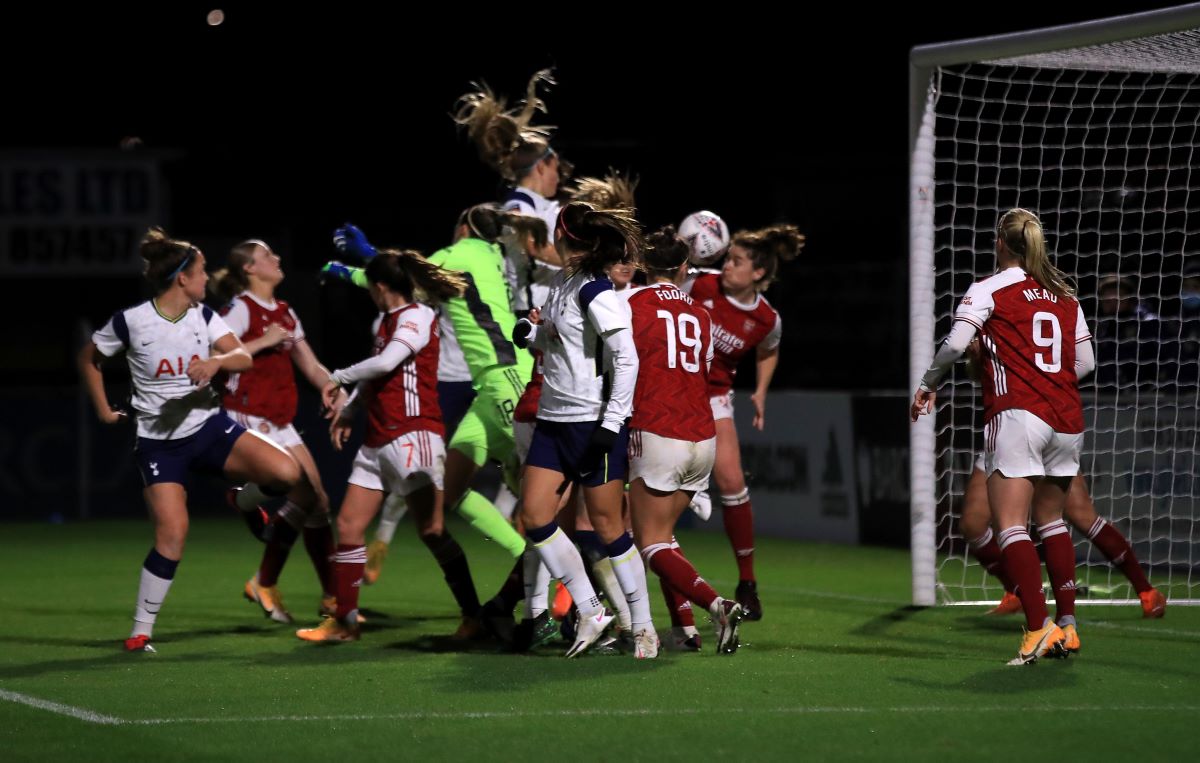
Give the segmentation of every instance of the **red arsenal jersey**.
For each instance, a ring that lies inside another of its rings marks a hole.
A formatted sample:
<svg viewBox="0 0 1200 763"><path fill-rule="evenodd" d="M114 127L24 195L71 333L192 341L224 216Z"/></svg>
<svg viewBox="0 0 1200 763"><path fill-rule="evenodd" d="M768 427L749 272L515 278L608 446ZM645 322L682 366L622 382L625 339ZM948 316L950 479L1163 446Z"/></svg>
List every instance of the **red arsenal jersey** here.
<svg viewBox="0 0 1200 763"><path fill-rule="evenodd" d="M439 343L436 312L421 303L411 303L384 315L376 333L374 354L379 355L390 341L402 342L414 352L394 369L383 375L363 382L370 397L368 405L368 426L364 442L368 447L379 447L409 432L423 430L445 436L437 392L437 372L439 356Z"/></svg>
<svg viewBox="0 0 1200 763"><path fill-rule="evenodd" d="M1075 370L1076 344L1092 339L1077 299L1057 296L1042 287L1020 267L1012 267L974 284L967 292L955 314L955 319L969 322L979 330L983 354L985 421L1005 410L1020 409L1035 414L1059 433L1074 434L1084 431L1084 419Z"/></svg>
<svg viewBox="0 0 1200 763"><path fill-rule="evenodd" d="M640 362L634 396L631 429L643 430L667 438L699 442L715 436L713 416L709 400L710 375L709 366L713 359L712 321L707 313L687 294L673 284L661 283L629 291L627 297L632 315L633 337Z"/></svg>
<svg viewBox="0 0 1200 763"><path fill-rule="evenodd" d="M291 358L291 351L295 341L303 341L304 333L298 318L285 301L277 300L271 307L247 292L243 292L221 313L226 322L243 343L262 337L273 322L292 333L294 341L285 341L255 354L252 368L244 372L229 374L223 385L222 404L226 409L264 418L281 427L291 423L295 415L297 404L297 392Z"/></svg>
<svg viewBox="0 0 1200 763"><path fill-rule="evenodd" d="M746 353L760 345L769 350L780 345L781 323L778 313L761 295L757 295L753 304L746 305L735 302L722 293L719 274L704 273L695 279L690 291L692 298L709 312L712 320L715 355L709 379L709 395L714 396L726 393L731 389L739 361Z"/></svg>

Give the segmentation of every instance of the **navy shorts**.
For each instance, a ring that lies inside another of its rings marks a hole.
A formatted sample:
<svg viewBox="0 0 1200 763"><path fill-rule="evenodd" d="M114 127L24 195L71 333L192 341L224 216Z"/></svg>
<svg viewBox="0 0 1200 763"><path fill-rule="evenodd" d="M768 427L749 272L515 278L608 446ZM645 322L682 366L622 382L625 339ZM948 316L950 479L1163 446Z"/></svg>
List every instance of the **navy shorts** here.
<svg viewBox="0 0 1200 763"><path fill-rule="evenodd" d="M236 441L248 430L221 412L208 419L198 431L186 437L168 440L161 440L138 437L135 446L136 461L144 483L147 487L159 483L176 483L187 486L189 470L220 475Z"/></svg>
<svg viewBox="0 0 1200 763"><path fill-rule="evenodd" d="M458 426L469 409L476 395L472 382L447 382L437 381L438 401L445 430L445 441L449 442Z"/></svg>
<svg viewBox="0 0 1200 763"><path fill-rule="evenodd" d="M607 453L588 450L589 442L594 430L599 427L599 422L555 422L538 418L525 464L560 472L570 481L585 487L594 487L616 480L626 481L628 470L628 426L622 427L611 450Z"/></svg>

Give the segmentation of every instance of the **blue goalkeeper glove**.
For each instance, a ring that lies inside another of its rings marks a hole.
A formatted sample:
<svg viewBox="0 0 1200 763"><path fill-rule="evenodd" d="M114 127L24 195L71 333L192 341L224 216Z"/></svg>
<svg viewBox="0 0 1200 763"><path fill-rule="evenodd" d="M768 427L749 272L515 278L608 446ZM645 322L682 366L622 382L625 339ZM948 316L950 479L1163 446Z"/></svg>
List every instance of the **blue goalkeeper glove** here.
<svg viewBox="0 0 1200 763"><path fill-rule="evenodd" d="M365 261L369 261L377 255L377 250L367 239L364 233L354 225L346 222L346 225L335 230L333 238L334 245L340 253L356 256Z"/></svg>

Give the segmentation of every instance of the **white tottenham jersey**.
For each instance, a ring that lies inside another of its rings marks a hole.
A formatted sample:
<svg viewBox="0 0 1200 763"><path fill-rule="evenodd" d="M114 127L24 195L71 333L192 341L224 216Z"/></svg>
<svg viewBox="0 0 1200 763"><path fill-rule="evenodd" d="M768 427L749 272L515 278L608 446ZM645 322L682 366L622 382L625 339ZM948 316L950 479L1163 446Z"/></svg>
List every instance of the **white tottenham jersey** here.
<svg viewBox="0 0 1200 763"><path fill-rule="evenodd" d="M536 335L536 347L544 352L542 361L544 380L537 418L563 422L596 421L602 417L609 428L617 428L630 415L637 370L636 351L624 353L617 368L608 345L617 334L632 350L632 322L628 302L618 296L607 278L596 279L589 275L580 273L568 278L564 270L554 278Z"/></svg>
<svg viewBox="0 0 1200 763"><path fill-rule="evenodd" d="M513 310L519 312L542 307L546 304L553 279L562 268L530 259L521 249L506 247L506 272L513 290ZM503 209L541 218L547 227L547 239L550 244L554 243L560 203L543 197L534 191L524 188L517 188L509 191Z"/></svg>
<svg viewBox="0 0 1200 763"><path fill-rule="evenodd" d="M139 437L162 440L183 438L199 430L207 419L219 412L219 399L210 384L198 389L186 375L190 361L209 359L211 344L232 332L222 318L206 306L193 306L174 321L162 315L152 300L133 307L116 312L104 327L93 333L93 342L101 353L109 357L125 351L133 386L132 406L136 415Z"/></svg>
<svg viewBox="0 0 1200 763"><path fill-rule="evenodd" d="M438 382L472 382L472 377L463 352L458 343L452 322L444 309L439 311L438 319L440 331Z"/></svg>

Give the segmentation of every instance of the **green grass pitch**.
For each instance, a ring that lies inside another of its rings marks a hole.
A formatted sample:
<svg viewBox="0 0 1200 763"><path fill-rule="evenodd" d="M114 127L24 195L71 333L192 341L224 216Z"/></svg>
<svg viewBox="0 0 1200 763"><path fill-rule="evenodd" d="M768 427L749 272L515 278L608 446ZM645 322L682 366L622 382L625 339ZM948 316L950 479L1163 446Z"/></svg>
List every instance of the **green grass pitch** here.
<svg viewBox="0 0 1200 763"><path fill-rule="evenodd" d="M760 539L757 556L765 619L742 626L742 649L734 657L717 656L704 619L704 654L665 653L653 662L607 655L566 661L558 644L530 655L500 654L487 647L457 651L444 638L457 624L454 605L429 554L402 524L380 583L363 591L362 604L373 617L358 644L314 645L297 641L291 627L272 624L241 598L241 585L254 571L261 548L236 521L194 521L187 551L156 628L157 654L124 654L140 564L152 536L147 522L103 522L51 525L0 524L0 597L5 625L0 647L0 760L467 760L631 760L1018 759L1040 754L1058 759L1194 759L1200 700L1200 608L1169 607L1165 620L1143 621L1138 607L1083 607L1080 611L1080 656L1014 669L1003 664L1018 648L1021 620L986 618L978 607L910 609L907 552ZM687 554L719 590L731 592L736 570L724 535L692 532L680 537ZM301 624L315 623L318 590L305 552L298 545L280 582L288 606ZM451 528L467 550L482 599L492 594L511 564L502 550L455 523ZM656 621L664 632L669 625L652 578Z"/></svg>

